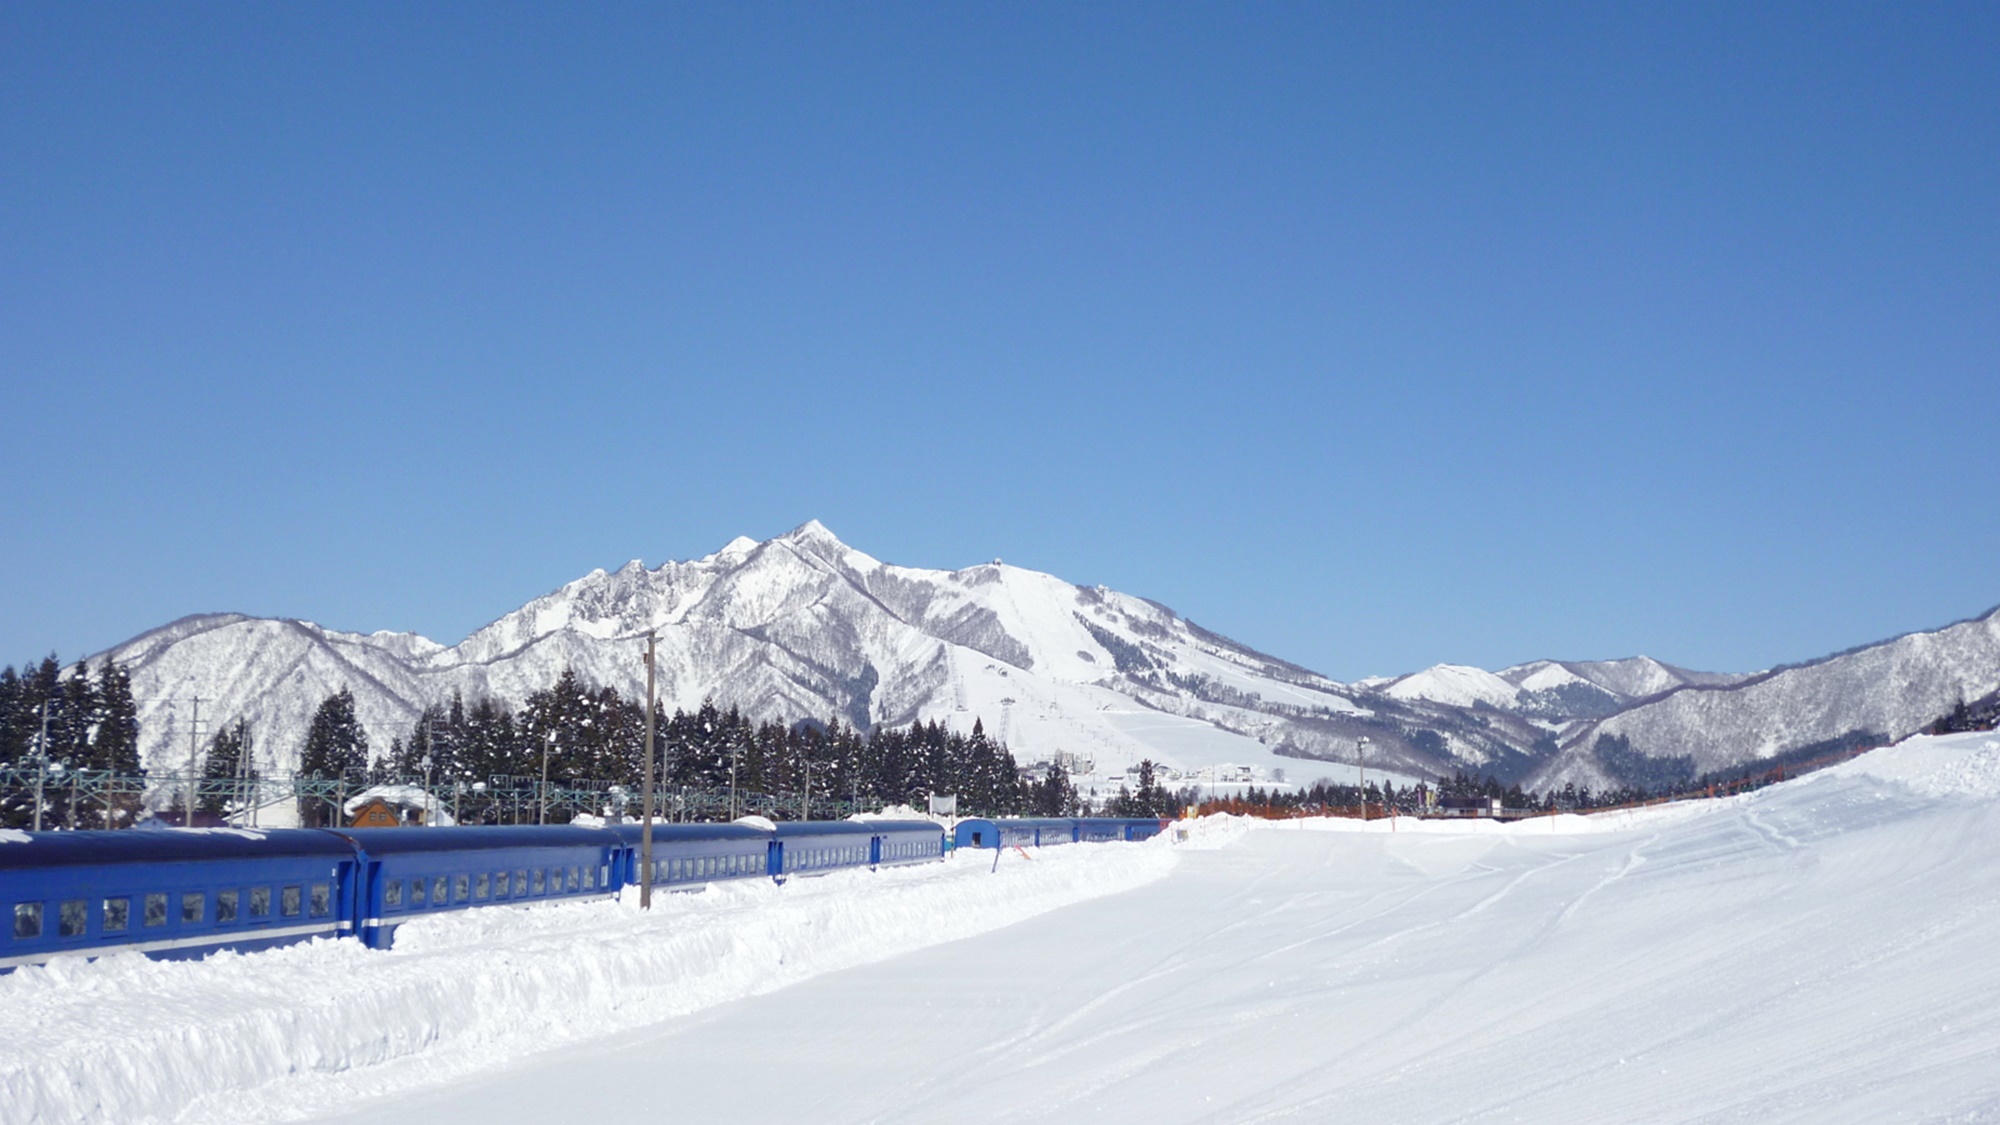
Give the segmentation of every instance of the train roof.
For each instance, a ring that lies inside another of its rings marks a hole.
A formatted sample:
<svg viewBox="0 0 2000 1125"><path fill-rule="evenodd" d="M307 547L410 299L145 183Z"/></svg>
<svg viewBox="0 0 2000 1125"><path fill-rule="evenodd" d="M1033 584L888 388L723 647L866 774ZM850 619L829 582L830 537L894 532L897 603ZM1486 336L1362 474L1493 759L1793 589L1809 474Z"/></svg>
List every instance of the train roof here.
<svg viewBox="0 0 2000 1125"><path fill-rule="evenodd" d="M945 826L933 820L923 819L896 819L894 820L875 820L859 822L878 832L911 832L915 831L941 833L945 831Z"/></svg>
<svg viewBox="0 0 2000 1125"><path fill-rule="evenodd" d="M733 823L665 823L656 821L651 829L655 843L725 840L749 840L768 841L772 835L768 830L752 825ZM643 824L635 821L607 827L627 845L636 845L641 841Z"/></svg>
<svg viewBox="0 0 2000 1125"><path fill-rule="evenodd" d="M616 846L622 842L616 834L605 829L563 825L515 826L398 827L329 829L329 833L349 838L372 854L380 855L445 851L505 849L547 847Z"/></svg>
<svg viewBox="0 0 2000 1125"><path fill-rule="evenodd" d="M879 820L863 821L843 820L830 821L777 822L776 831L778 838L812 835L871 835L915 831L942 831L941 827L930 821L904 820Z"/></svg>
<svg viewBox="0 0 2000 1125"><path fill-rule="evenodd" d="M351 845L331 833L308 829L175 828L158 830L99 830L44 832L0 830L0 870L90 864L144 863L283 855L352 855Z"/></svg>

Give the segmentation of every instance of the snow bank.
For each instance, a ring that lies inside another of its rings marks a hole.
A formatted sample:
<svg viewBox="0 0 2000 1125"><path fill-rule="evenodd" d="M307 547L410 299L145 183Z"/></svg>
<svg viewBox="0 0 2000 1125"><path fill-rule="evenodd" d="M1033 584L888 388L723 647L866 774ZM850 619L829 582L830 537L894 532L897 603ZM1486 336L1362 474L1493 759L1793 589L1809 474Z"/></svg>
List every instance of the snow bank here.
<svg viewBox="0 0 2000 1125"><path fill-rule="evenodd" d="M1715 811L1727 803L1725 799L1695 799L1635 808L1582 814L1562 813L1504 822L1485 818L1421 819L1409 816L1377 817L1366 821L1344 817L1309 817L1275 820L1215 814L1190 822L1177 822L1187 830L1190 843L1198 844L1215 833L1234 832L1226 838L1232 841L1251 829L1363 834L1496 835L1587 835L1654 827Z"/></svg>
<svg viewBox="0 0 2000 1125"><path fill-rule="evenodd" d="M1869 752L1813 776L1845 777L1864 776L1897 783L1923 797L2000 798L2000 733L1990 731L1938 736L1916 735L1893 746Z"/></svg>
<svg viewBox="0 0 2000 1125"><path fill-rule="evenodd" d="M23 969L0 980L0 1004L10 1031L0 1055L0 1123L273 1120L322 1113L355 1097L403 1090L485 1070L536 1052L654 1023L835 971L1002 927L1069 904L1142 886L1166 875L1177 859L1168 837L1140 844L1080 845L1021 855L978 853L940 864L794 880L781 887L759 880L658 897L650 914L636 909L636 898L523 909L492 908L428 917L403 926L391 952L328 940L250 955L220 955L198 962L154 962L136 955Z"/></svg>

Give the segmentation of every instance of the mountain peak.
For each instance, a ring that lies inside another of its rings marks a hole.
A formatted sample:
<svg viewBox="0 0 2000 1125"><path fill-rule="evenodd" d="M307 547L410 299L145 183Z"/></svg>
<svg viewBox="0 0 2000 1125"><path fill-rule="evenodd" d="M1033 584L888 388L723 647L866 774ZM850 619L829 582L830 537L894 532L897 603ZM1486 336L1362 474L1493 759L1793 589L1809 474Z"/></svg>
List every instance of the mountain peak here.
<svg viewBox="0 0 2000 1125"><path fill-rule="evenodd" d="M816 519L810 519L803 524L779 537L790 542L827 544L837 546L845 546L832 531Z"/></svg>

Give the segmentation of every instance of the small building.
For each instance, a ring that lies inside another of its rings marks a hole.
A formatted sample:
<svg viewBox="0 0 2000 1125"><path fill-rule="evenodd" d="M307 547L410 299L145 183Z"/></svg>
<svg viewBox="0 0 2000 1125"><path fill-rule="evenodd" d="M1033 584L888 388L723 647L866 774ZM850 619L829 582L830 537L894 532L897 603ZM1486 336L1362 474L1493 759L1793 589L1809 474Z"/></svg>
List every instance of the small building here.
<svg viewBox="0 0 2000 1125"><path fill-rule="evenodd" d="M349 827L397 827L404 826L406 822L400 817L398 808L380 796L368 800L351 814ZM420 816L416 823L422 824Z"/></svg>
<svg viewBox="0 0 2000 1125"><path fill-rule="evenodd" d="M431 793L416 785L382 785L369 788L347 799L341 807L349 827L400 827L453 824L453 819Z"/></svg>

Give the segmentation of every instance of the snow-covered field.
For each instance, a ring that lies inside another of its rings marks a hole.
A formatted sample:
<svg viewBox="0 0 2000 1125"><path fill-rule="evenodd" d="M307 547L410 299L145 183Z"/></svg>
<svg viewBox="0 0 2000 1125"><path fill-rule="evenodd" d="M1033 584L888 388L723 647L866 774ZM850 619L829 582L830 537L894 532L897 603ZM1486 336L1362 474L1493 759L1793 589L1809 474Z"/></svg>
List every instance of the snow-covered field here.
<svg viewBox="0 0 2000 1125"><path fill-rule="evenodd" d="M1747 797L1515 824L1202 821L1189 842L1084 847L917 869L676 896L650 917L614 903L434 919L387 954L331 944L183 966L126 960L20 973L0 981L0 1121L330 1119L502 1123L604 1118L679 1121L975 1121L1083 1116L1116 1121L1319 1121L2000 1120L2000 737L1922 738Z"/></svg>

